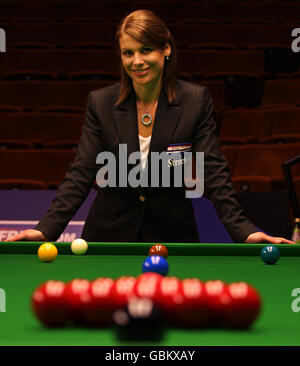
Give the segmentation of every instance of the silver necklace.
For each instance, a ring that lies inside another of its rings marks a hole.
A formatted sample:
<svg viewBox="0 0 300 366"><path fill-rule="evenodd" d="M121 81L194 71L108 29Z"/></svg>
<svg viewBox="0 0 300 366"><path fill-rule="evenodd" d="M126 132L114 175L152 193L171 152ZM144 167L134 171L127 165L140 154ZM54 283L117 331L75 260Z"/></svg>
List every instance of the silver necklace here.
<svg viewBox="0 0 300 366"><path fill-rule="evenodd" d="M153 120L152 116L149 112L145 112L141 117L141 123L145 126L149 126L151 125ZM145 119L148 119L148 121L145 121ZM158 103L156 102L154 105L155 105Z"/></svg>
<svg viewBox="0 0 300 366"><path fill-rule="evenodd" d="M152 119L153 121L151 114L147 112L145 113L141 116L141 123L145 126L150 126L152 123ZM150 119L147 121L145 121L145 118Z"/></svg>

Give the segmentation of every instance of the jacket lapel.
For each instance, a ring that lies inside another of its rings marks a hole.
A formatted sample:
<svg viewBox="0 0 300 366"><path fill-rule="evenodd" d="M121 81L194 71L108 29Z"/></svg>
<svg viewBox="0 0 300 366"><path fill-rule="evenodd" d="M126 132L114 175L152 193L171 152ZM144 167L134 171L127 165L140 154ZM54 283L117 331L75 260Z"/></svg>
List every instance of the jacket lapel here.
<svg viewBox="0 0 300 366"><path fill-rule="evenodd" d="M140 150L138 136L137 116L136 105L136 101L135 94L132 92L124 103L116 107L114 111L113 111L115 123L119 136L121 145L126 143L127 147L128 156L133 152Z"/></svg>
<svg viewBox="0 0 300 366"><path fill-rule="evenodd" d="M152 132L152 136L150 145L149 152L159 152L166 151L172 138L174 132L182 112L182 108L178 106L175 101L172 105L171 103L170 105L164 92L162 91L159 98L155 119L155 121Z"/></svg>

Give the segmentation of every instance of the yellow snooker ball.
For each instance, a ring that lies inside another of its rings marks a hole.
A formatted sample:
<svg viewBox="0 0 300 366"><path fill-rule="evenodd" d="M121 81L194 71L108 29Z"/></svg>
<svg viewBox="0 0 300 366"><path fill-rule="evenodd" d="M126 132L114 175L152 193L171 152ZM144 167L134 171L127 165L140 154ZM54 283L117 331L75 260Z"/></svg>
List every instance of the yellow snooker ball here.
<svg viewBox="0 0 300 366"><path fill-rule="evenodd" d="M78 238L79 239L75 239L71 244L71 251L74 253L72 254L80 255L85 254L88 248L88 244L87 243L84 239Z"/></svg>
<svg viewBox="0 0 300 366"><path fill-rule="evenodd" d="M58 251L55 245L51 243L45 243L41 245L38 250L38 256L41 261L46 262L51 262L57 257L58 253Z"/></svg>

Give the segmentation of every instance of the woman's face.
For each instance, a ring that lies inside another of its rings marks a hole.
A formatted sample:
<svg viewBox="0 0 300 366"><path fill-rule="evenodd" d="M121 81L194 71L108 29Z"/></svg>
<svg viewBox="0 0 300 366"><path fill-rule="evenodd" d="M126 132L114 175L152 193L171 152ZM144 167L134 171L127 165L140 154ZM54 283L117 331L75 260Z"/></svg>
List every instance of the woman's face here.
<svg viewBox="0 0 300 366"><path fill-rule="evenodd" d="M165 60L165 56L169 56L171 52L171 48L169 44L167 44L164 50L158 49L139 42L135 40L127 34L123 34L119 39L120 50L121 54L121 61L126 72L131 78L134 84L146 84L161 80Z"/></svg>

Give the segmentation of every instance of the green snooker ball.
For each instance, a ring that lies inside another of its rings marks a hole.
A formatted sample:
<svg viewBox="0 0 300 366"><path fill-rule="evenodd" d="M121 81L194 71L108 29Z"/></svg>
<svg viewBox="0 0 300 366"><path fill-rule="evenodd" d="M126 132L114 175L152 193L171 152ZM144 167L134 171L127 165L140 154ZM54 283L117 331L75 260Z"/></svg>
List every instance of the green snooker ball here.
<svg viewBox="0 0 300 366"><path fill-rule="evenodd" d="M278 260L280 256L280 252L278 248L277 247L272 245L267 245L269 246L265 246L261 251L260 255L262 260L267 264L275 264Z"/></svg>

